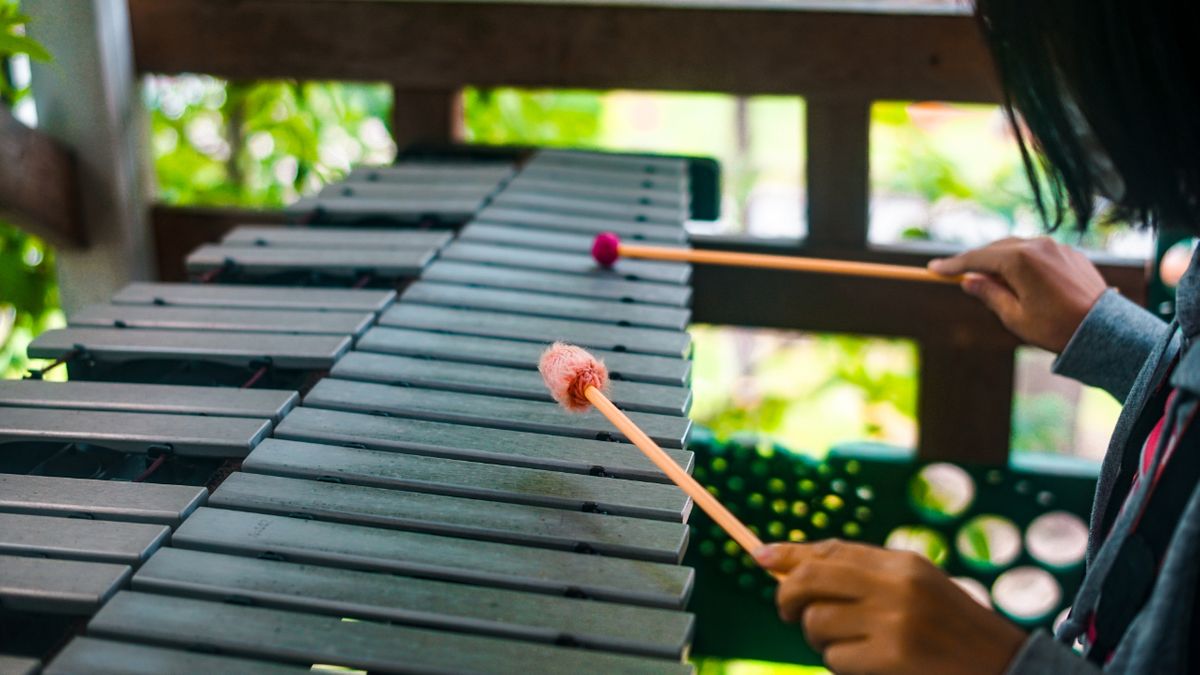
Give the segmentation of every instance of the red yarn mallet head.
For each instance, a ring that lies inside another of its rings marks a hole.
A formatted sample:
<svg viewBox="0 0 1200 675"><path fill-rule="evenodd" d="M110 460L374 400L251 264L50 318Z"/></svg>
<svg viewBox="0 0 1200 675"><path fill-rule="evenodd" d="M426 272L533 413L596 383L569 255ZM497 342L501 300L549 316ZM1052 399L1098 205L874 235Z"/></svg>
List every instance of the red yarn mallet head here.
<svg viewBox="0 0 1200 675"><path fill-rule="evenodd" d="M609 232L605 232L600 234L595 238L592 249L592 256L600 265L606 268L612 267L619 258L619 251L620 239L615 233Z"/></svg>
<svg viewBox="0 0 1200 675"><path fill-rule="evenodd" d="M539 362L539 370L547 387L555 401L570 411L579 412L586 412L592 406L584 393L592 385L602 392L607 390L609 379L608 372L604 364L582 348L557 341L546 349Z"/></svg>

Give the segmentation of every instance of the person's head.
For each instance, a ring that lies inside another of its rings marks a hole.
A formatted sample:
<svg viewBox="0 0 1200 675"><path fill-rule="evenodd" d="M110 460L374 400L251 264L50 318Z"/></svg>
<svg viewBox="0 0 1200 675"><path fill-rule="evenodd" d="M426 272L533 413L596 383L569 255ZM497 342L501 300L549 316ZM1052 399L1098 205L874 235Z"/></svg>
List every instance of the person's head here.
<svg viewBox="0 0 1200 675"><path fill-rule="evenodd" d="M1200 230L1200 58L1196 51L1200 12L1194 2L1177 0L976 0L976 15L995 60L1010 114L1015 110L1028 128L1028 135L1012 117L1039 209L1049 224L1056 227L1069 209L1083 228L1095 215L1096 196L1109 200L1114 208L1113 217L1132 222ZM1041 159L1033 160L1030 145Z"/></svg>

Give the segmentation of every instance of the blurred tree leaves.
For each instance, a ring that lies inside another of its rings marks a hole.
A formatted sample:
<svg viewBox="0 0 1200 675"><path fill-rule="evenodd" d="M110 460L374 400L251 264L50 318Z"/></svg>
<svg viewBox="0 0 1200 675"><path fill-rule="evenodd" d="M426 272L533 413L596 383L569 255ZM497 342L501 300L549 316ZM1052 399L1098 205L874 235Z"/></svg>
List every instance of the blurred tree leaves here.
<svg viewBox="0 0 1200 675"><path fill-rule="evenodd" d="M0 376L9 377L22 375L28 365L25 355L25 347L31 338L45 329L63 323L59 305L53 252L39 239L26 234L12 225L0 222ZM16 0L0 0L0 105L11 106L29 94L27 87L15 85L10 76L9 66L11 57L21 55L41 61L51 61L51 56L40 44L24 35L24 26L30 19L21 13Z"/></svg>
<svg viewBox="0 0 1200 675"><path fill-rule="evenodd" d="M468 142L503 145L508 144L583 147L597 147L601 140L601 124L604 102L602 92L565 90L542 90L530 91L507 88L480 89L467 87L463 92L466 136Z"/></svg>
<svg viewBox="0 0 1200 675"><path fill-rule="evenodd" d="M151 140L159 201L177 205L280 207L318 190L322 185L341 178L355 164L388 164L396 153L387 126L392 105L391 87L379 84L274 81L236 83L205 76L148 76L143 83L143 98L150 114Z"/></svg>

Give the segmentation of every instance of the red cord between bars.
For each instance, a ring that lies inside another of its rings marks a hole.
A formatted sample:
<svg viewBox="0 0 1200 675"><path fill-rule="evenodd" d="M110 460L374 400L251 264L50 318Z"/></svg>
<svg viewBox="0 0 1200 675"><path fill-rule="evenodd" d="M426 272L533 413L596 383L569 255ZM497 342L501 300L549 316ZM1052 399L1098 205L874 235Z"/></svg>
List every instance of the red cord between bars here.
<svg viewBox="0 0 1200 675"><path fill-rule="evenodd" d="M243 389L249 389L260 380L267 373L268 366L264 365L259 368L240 388Z"/></svg>
<svg viewBox="0 0 1200 675"><path fill-rule="evenodd" d="M167 455L164 453L155 458L151 464L140 474L131 481L137 483L143 482L157 471L166 460Z"/></svg>

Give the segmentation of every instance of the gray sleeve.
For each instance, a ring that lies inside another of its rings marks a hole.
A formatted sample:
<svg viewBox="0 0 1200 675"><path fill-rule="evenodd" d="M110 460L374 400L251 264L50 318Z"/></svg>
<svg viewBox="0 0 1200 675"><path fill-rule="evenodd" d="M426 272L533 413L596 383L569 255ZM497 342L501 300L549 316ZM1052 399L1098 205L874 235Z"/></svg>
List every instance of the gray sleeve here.
<svg viewBox="0 0 1200 675"><path fill-rule="evenodd" d="M1054 363L1052 372L1104 389L1123 402L1142 366L1167 329L1167 324L1135 303L1126 299L1110 288L1097 301L1078 328L1066 347Z"/></svg>
<svg viewBox="0 0 1200 675"><path fill-rule="evenodd" d="M1039 630L1028 638L1006 671L1006 675L1087 675L1094 674L1099 675L1100 669L1065 645L1053 639L1047 632Z"/></svg>

